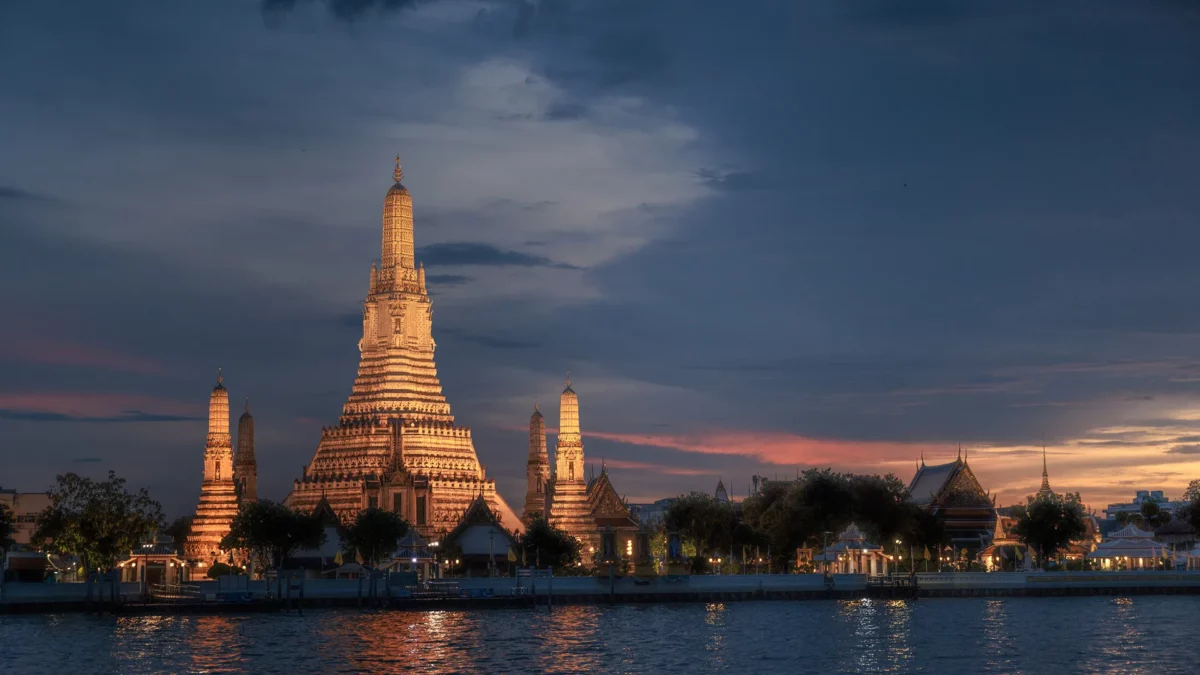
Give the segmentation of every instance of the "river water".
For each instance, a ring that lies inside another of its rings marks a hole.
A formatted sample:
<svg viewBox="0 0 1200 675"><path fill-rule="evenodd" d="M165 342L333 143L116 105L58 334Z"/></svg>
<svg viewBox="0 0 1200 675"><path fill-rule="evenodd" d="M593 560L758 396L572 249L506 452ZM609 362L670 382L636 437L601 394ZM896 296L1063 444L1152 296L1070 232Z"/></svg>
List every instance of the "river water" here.
<svg viewBox="0 0 1200 675"><path fill-rule="evenodd" d="M1127 598L923 599L915 602L869 600L558 607L548 614L545 609L420 612L333 610L227 616L174 616L0 615L0 672L24 675L106 673L619 673L1026 673L1200 673L1200 596L1144 596Z"/></svg>

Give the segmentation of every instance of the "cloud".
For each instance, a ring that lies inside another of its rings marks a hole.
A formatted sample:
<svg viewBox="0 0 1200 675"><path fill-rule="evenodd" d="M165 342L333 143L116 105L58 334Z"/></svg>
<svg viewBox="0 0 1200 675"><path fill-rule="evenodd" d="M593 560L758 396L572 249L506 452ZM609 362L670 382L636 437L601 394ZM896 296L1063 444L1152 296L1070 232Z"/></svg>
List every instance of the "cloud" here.
<svg viewBox="0 0 1200 675"><path fill-rule="evenodd" d="M39 336L20 339L7 343L0 342L5 347L0 352L0 361L17 362L48 365L76 366L143 374L162 374L168 371L166 367L155 360L113 349L67 341L50 336Z"/></svg>
<svg viewBox="0 0 1200 675"><path fill-rule="evenodd" d="M13 410L0 408L0 419L7 419L15 421L44 422L112 423L171 422L198 421L205 419L204 417L147 413L137 410L126 410L115 416L99 417L80 416L65 413L51 412Z"/></svg>
<svg viewBox="0 0 1200 675"><path fill-rule="evenodd" d="M472 279L471 277L453 274L435 274L426 276L427 284L434 286L457 286L469 283Z"/></svg>
<svg viewBox="0 0 1200 675"><path fill-rule="evenodd" d="M1180 445L1176 445L1166 452L1173 454L1196 455L1200 455L1200 444L1184 444Z"/></svg>
<svg viewBox="0 0 1200 675"><path fill-rule="evenodd" d="M73 462L78 463L97 463L102 462L104 458L100 457L78 457L72 459Z"/></svg>
<svg viewBox="0 0 1200 675"><path fill-rule="evenodd" d="M696 176L708 187L726 192L732 192L762 190L772 187L770 180L763 173L750 171L724 171L708 168L703 168L696 171Z"/></svg>
<svg viewBox="0 0 1200 675"><path fill-rule="evenodd" d="M18 188L10 186L0 185L0 200L17 201L52 201L52 199L43 195Z"/></svg>
<svg viewBox="0 0 1200 675"><path fill-rule="evenodd" d="M584 117L587 113L586 107L580 104L574 103L558 102L549 106L543 115L544 119L552 121L563 121L576 120Z"/></svg>
<svg viewBox="0 0 1200 675"><path fill-rule="evenodd" d="M489 244L469 242L453 242L428 245L417 250L417 256L431 266L441 265L450 266L478 266L501 267L509 266L524 267L548 267L564 269L579 269L571 265L555 262L546 257L526 254L510 250L503 250Z"/></svg>
<svg viewBox="0 0 1200 675"><path fill-rule="evenodd" d="M260 6L263 13L270 19L277 20L286 14L294 10L297 5L306 2L322 2L332 16L340 20L350 22L361 18L370 12L388 12L414 8L431 0L261 0Z"/></svg>
<svg viewBox="0 0 1200 675"><path fill-rule="evenodd" d="M448 336L452 339L494 349L537 349L543 347L539 343L510 338L502 335L482 334L451 328L435 329L435 335Z"/></svg>
<svg viewBox="0 0 1200 675"><path fill-rule="evenodd" d="M815 439L785 432L718 430L703 433L689 434L645 434L584 431L584 436L627 444L674 449L692 453L751 457L765 463L788 466L863 463L902 459L907 461L924 453L944 452L946 446L939 444L915 444L837 439Z"/></svg>

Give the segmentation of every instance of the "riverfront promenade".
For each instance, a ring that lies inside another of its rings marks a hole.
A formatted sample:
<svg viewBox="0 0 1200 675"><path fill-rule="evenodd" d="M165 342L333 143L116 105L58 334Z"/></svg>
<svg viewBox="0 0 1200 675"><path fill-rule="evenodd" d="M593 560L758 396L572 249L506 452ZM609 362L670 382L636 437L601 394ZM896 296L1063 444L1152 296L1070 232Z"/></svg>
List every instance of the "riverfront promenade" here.
<svg viewBox="0 0 1200 675"><path fill-rule="evenodd" d="M834 575L828 579L818 574L697 576L654 579L640 583L629 577L612 580L592 577L472 578L445 580L436 593L386 587L381 580L372 600L368 584L354 579L294 582L284 601L274 596L266 581L250 581L232 595L215 580L190 584L191 597L166 602L148 596L138 583L121 583L118 595L123 611L269 611L285 607L316 607L378 605L413 608L545 606L559 604L703 602L749 600L788 600L877 597L966 597L1171 594L1200 594L1200 572L1145 572L1000 573L917 574L915 590L906 576L897 577L896 583L863 575ZM87 584L35 584L7 583L2 586L0 612L32 612L81 611L97 607L98 586L89 602ZM110 601L106 587L103 600Z"/></svg>

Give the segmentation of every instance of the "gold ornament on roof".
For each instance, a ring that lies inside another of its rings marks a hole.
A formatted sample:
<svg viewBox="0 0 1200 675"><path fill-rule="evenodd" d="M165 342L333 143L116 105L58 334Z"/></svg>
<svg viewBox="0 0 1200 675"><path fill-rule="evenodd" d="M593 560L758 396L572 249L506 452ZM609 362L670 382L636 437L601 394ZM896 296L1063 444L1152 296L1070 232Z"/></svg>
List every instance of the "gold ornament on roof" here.
<svg viewBox="0 0 1200 675"><path fill-rule="evenodd" d="M394 180L398 183L402 180L403 176L403 172L401 167L400 158L398 154L395 158L395 166L393 174Z"/></svg>

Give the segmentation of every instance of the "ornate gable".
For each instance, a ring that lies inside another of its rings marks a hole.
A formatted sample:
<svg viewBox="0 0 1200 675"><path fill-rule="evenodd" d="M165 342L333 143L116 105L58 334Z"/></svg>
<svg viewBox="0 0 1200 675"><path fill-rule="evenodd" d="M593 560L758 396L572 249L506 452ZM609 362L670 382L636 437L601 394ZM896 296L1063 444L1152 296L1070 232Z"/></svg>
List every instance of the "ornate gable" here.
<svg viewBox="0 0 1200 675"><path fill-rule="evenodd" d="M592 518L627 518L633 516L627 506L617 493L605 471L589 485L588 498Z"/></svg>
<svg viewBox="0 0 1200 675"><path fill-rule="evenodd" d="M993 503L974 475L967 464L962 462L953 476L934 500L934 505L941 508L960 507L978 507L991 508Z"/></svg>

